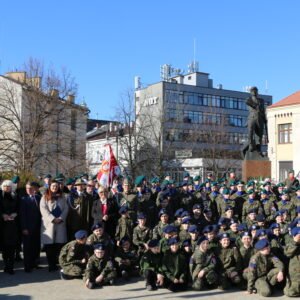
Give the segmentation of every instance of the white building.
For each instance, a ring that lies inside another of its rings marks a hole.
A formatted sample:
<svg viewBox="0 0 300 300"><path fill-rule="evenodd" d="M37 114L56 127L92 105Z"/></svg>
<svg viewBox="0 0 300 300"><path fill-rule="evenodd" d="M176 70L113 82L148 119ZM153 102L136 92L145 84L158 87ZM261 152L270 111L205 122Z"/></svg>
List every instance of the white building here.
<svg viewBox="0 0 300 300"><path fill-rule="evenodd" d="M128 166L128 154L127 147L124 147L124 140L128 140L128 136L120 124L116 122L111 122L101 126L97 126L92 130L86 133L86 156L88 173L92 175L96 175L99 170L101 165L106 144L110 144L112 148L114 154L122 170L126 169Z"/></svg>
<svg viewBox="0 0 300 300"><path fill-rule="evenodd" d="M42 91L39 77L32 78L28 78L26 72L12 72L0 77L0 171L10 171L14 173L27 172L37 176L42 176L49 173L55 175L59 173L63 173L67 176L72 176L85 170L86 165L85 160L85 144L88 110L86 106L75 104L75 100L73 95L68 95L66 100L59 97L59 92L53 89L46 93Z"/></svg>
<svg viewBox="0 0 300 300"><path fill-rule="evenodd" d="M268 151L268 155L271 161L271 167L272 177L274 180L281 181L287 178L288 172L289 170L294 169L296 176L300 171L300 158L299 154L300 144L300 91L295 93L268 107L267 112L269 140Z"/></svg>

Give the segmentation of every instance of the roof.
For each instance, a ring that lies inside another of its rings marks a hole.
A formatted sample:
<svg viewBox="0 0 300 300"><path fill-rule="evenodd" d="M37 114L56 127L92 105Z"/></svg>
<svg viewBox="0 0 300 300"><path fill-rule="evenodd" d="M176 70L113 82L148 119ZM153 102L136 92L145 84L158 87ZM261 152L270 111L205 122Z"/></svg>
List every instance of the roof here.
<svg viewBox="0 0 300 300"><path fill-rule="evenodd" d="M298 91L294 93L279 101L268 107L269 108L273 108L285 106L294 105L300 104L300 91Z"/></svg>

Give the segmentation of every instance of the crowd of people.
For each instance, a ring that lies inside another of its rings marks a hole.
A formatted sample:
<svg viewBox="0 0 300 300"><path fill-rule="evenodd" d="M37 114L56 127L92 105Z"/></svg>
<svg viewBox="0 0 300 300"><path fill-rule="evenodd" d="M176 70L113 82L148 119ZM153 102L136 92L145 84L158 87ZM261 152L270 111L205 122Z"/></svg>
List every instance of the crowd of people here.
<svg viewBox="0 0 300 300"><path fill-rule="evenodd" d="M190 288L198 290L218 288L224 290L236 286L250 293L258 293L263 296L270 296L276 286L284 291L286 296L300 296L300 187L292 169L285 182L274 184L268 178L261 181L250 180L246 182L239 180L233 171L219 179L210 174L206 178L192 177L187 173L180 183L175 183L168 173L162 180L156 178L148 179L144 176L139 176L133 181L129 178L117 178L109 189L100 185L95 179L91 179L85 174L75 179L66 179L60 173L55 179L49 175L45 176L43 184L35 182L27 182L25 188L18 186L19 176L2 182L0 194L0 246L4 263L4 272L14 275L14 262L22 250L25 272L31 272L39 266L41 248L46 254L49 272L58 271L62 279L82 278L86 287L91 289L105 285L113 285L117 277L122 277L125 282L133 276L144 276L146 289L150 291L163 287L175 292Z"/></svg>

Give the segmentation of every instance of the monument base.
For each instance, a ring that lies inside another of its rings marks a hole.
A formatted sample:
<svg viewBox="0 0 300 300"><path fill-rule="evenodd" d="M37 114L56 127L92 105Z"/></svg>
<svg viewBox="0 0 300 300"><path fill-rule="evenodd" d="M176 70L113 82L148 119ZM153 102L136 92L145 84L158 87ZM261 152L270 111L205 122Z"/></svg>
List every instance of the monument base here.
<svg viewBox="0 0 300 300"><path fill-rule="evenodd" d="M245 182L249 180L251 178L261 178L259 177L266 178L270 178L271 176L271 161L262 159L258 160L244 160L242 164L242 177Z"/></svg>

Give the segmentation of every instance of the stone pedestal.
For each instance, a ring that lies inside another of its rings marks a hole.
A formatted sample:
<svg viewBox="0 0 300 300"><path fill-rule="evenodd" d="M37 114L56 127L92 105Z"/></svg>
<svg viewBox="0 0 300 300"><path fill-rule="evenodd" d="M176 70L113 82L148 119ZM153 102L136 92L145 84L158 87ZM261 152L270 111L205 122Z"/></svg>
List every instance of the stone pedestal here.
<svg viewBox="0 0 300 300"><path fill-rule="evenodd" d="M271 161L267 160L244 160L242 164L242 177L245 182L249 180L251 178L257 178L261 177L265 178L267 177L271 178Z"/></svg>

